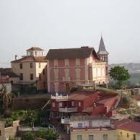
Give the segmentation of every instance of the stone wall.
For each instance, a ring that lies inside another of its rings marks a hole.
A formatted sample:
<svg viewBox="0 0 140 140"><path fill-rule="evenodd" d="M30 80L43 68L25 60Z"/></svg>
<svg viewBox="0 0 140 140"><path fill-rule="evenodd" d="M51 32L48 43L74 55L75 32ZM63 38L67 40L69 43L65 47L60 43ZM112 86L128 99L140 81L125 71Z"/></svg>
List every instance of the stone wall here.
<svg viewBox="0 0 140 140"><path fill-rule="evenodd" d="M18 121L13 121L13 126L5 128L5 137L6 139L10 138L14 138L16 136L18 127L19 125L19 121L17 120Z"/></svg>
<svg viewBox="0 0 140 140"><path fill-rule="evenodd" d="M45 96L40 97L36 98L32 97L34 98L27 97L23 97L15 98L13 102L13 108L14 110L19 109L39 109L43 107L48 100L49 98Z"/></svg>

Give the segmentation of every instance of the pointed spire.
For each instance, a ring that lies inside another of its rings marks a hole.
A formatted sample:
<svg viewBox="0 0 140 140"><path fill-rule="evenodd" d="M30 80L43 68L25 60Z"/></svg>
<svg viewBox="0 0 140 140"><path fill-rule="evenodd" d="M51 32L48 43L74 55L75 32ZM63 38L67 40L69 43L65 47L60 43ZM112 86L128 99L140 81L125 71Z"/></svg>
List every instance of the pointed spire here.
<svg viewBox="0 0 140 140"><path fill-rule="evenodd" d="M100 43L99 47L98 54L108 54L108 52L106 50L102 36L101 35Z"/></svg>

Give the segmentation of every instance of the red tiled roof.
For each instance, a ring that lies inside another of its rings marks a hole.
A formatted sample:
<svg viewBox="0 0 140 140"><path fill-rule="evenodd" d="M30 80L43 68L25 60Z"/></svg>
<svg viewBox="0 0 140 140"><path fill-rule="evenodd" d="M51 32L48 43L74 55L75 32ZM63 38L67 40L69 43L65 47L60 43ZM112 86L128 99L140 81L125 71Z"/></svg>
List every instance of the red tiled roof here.
<svg viewBox="0 0 140 140"><path fill-rule="evenodd" d="M69 99L72 100L85 100L85 99L90 97L91 96L97 96L96 101L99 102L100 100L100 103L111 102L109 101L117 97L115 96L118 96L118 94L108 93L106 93L102 91L77 91L75 92L74 92L69 95Z"/></svg>
<svg viewBox="0 0 140 140"><path fill-rule="evenodd" d="M17 60L11 61L11 63L15 63L26 62L47 62L46 58L44 56L38 57L30 56L26 56L22 58Z"/></svg>
<svg viewBox="0 0 140 140"><path fill-rule="evenodd" d="M122 120L116 123L116 128L119 129L120 129L133 132L140 133L140 122L132 121L134 120L124 119L126 120Z"/></svg>
<svg viewBox="0 0 140 140"><path fill-rule="evenodd" d="M138 101L140 101L140 95L136 95L138 96L134 96L134 99Z"/></svg>
<svg viewBox="0 0 140 140"><path fill-rule="evenodd" d="M0 84L9 83L10 83L9 78L9 76L1 76L0 79Z"/></svg>
<svg viewBox="0 0 140 140"><path fill-rule="evenodd" d="M69 95L69 100L86 100L84 99L89 98L89 96L95 95L96 92L94 91L88 92L90 91L86 92L88 91L82 91L80 92L75 92Z"/></svg>
<svg viewBox="0 0 140 140"><path fill-rule="evenodd" d="M112 98L108 98L98 101L99 104L103 104L106 105L110 102L114 102L114 100L118 99L115 97L110 97Z"/></svg>
<svg viewBox="0 0 140 140"><path fill-rule="evenodd" d="M46 57L48 60L57 59L71 59L82 58L86 58L90 56L92 54L95 59L99 60L99 59L96 52L95 52L94 48L84 47L80 47L82 48L75 48L59 49L50 49Z"/></svg>
<svg viewBox="0 0 140 140"><path fill-rule="evenodd" d="M26 50L28 51L32 50L31 51L37 50L38 51L42 51L44 50L38 47L32 47Z"/></svg>

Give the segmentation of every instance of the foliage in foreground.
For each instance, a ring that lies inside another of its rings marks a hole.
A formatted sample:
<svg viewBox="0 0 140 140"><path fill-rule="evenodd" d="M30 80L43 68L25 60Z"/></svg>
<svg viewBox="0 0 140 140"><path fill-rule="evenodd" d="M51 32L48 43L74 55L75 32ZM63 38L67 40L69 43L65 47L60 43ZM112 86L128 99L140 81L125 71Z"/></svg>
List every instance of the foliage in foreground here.
<svg viewBox="0 0 140 140"><path fill-rule="evenodd" d="M57 132L52 129L48 129L46 130L43 129L39 130L39 131L35 133L36 132L27 132L23 135L21 140L35 140L37 138L41 138L47 140L56 140L58 137L59 136Z"/></svg>

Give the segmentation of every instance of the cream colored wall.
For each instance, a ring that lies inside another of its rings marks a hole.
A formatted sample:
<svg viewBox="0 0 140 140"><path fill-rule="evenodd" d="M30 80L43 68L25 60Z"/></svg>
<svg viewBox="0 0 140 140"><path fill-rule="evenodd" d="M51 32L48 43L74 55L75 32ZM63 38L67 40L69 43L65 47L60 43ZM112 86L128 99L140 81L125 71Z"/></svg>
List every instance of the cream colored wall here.
<svg viewBox="0 0 140 140"><path fill-rule="evenodd" d="M23 73L23 80L21 80L19 81L26 82L33 82L37 79L35 77L36 73L35 66L35 62L25 62L23 63L22 64L22 69L20 69L20 63L13 63L12 66L13 72L20 76L20 73ZM30 74L33 73L35 79L31 80L30 79ZM30 63L32 63L33 64L33 68L30 68Z"/></svg>
<svg viewBox="0 0 140 140"><path fill-rule="evenodd" d="M0 140L5 140L5 131L4 126L5 128L4 122L0 121L0 132L1 130Z"/></svg>
<svg viewBox="0 0 140 140"><path fill-rule="evenodd" d="M135 140L133 138L133 134L136 134L136 140L140 140L140 132L139 134L137 133L136 133L129 131L122 130L118 130L118 140Z"/></svg>
<svg viewBox="0 0 140 140"><path fill-rule="evenodd" d="M114 130L101 130L89 129L85 130L87 129L78 129L80 130L75 130L71 131L70 138L70 140L77 140L77 135L82 135L82 140L88 140L89 135L93 135L94 136L94 140L103 140L103 135L106 134L108 135L108 139L106 140L117 140L117 132Z"/></svg>
<svg viewBox="0 0 140 140"><path fill-rule="evenodd" d="M37 80L39 76L39 72L40 74L44 68L45 67L47 63L41 62L40 65L41 66L39 69L39 62L24 62L22 63L23 67L24 68L20 69L20 63L12 63L12 68L13 72L20 76L20 73L23 73L23 80L19 80L22 82L29 82L29 83L33 82ZM30 80L30 75L32 72L34 79L32 80ZM34 64L33 65L32 69L31 67L30 69L30 63Z"/></svg>
<svg viewBox="0 0 140 140"><path fill-rule="evenodd" d="M95 81L95 83L99 83L100 82L101 83L106 82L104 83L108 83L108 78L106 74L106 63L104 62L100 62L98 63L96 62L92 64L92 69L93 77L93 81Z"/></svg>
<svg viewBox="0 0 140 140"><path fill-rule="evenodd" d="M46 62L37 62L35 63L36 71L36 78L38 78L40 73L42 73L43 70L47 64ZM40 64L41 67L39 67Z"/></svg>
<svg viewBox="0 0 140 140"><path fill-rule="evenodd" d="M108 78L106 74L106 67L107 63L105 62L99 62L95 61L93 57L92 58L92 54L90 57L86 59L86 67L85 65L86 70L85 74L87 74L84 76L88 77L88 65L91 65L92 67L92 74L93 78L92 76L92 81L95 81L95 83L99 84L99 81L102 85L103 82L108 83Z"/></svg>
<svg viewBox="0 0 140 140"><path fill-rule="evenodd" d="M6 140L10 138L14 138L16 136L18 125L19 127L19 121L14 121L13 124L13 126L5 128L5 136Z"/></svg>

